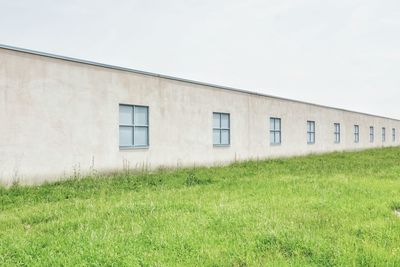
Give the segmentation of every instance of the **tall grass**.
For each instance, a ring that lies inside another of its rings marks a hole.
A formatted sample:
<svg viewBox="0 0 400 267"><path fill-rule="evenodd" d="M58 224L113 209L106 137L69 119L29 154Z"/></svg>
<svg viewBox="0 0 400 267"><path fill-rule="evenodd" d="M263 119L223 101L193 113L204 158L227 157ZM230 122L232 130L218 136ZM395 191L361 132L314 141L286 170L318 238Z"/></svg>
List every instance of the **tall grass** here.
<svg viewBox="0 0 400 267"><path fill-rule="evenodd" d="M225 167L164 170L154 173L133 174L128 172L106 176L89 177L33 187L21 187L16 185L8 189L0 188L0 265L9 266L185 266L357 266L400 266L400 219L393 212L400 207L400 148L388 148L354 153L336 153L325 155L237 163Z"/></svg>

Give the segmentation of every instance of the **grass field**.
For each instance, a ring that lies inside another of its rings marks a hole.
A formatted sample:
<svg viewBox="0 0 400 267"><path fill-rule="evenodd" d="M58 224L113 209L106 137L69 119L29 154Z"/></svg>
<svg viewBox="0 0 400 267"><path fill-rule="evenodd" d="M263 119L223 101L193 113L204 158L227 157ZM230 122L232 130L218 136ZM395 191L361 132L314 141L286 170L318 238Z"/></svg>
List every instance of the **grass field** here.
<svg viewBox="0 0 400 267"><path fill-rule="evenodd" d="M400 266L400 218L395 216L394 210L400 208L400 147L352 153L340 153L275 160L238 163L225 167L203 168L175 170L161 170L155 173L121 174L105 177L87 178L34 187L13 186L9 189L0 188L0 266L122 266L126 265L143 266L283 266Z"/></svg>

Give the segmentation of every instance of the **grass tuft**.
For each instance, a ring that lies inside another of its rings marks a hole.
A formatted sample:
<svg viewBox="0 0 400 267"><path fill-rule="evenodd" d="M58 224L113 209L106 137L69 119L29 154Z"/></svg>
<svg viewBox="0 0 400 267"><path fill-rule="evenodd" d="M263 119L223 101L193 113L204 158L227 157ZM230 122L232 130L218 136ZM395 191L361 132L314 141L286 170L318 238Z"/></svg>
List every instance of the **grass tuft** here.
<svg viewBox="0 0 400 267"><path fill-rule="evenodd" d="M200 179L197 175L195 171L189 171L187 175L185 183L187 187L188 186L203 185L209 184L213 181L209 178L204 179Z"/></svg>
<svg viewBox="0 0 400 267"><path fill-rule="evenodd" d="M391 207L391 209L396 211L400 211L400 201L395 201L397 202L392 202Z"/></svg>

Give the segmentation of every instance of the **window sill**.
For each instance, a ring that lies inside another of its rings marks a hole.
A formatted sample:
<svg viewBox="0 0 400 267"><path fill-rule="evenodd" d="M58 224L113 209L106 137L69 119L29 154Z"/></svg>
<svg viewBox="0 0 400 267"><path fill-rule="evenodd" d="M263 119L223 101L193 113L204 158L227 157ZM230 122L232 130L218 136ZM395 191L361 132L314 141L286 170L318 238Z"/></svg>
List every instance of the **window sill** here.
<svg viewBox="0 0 400 267"><path fill-rule="evenodd" d="M221 144L213 144L213 147L230 147L230 144L225 144L227 145Z"/></svg>
<svg viewBox="0 0 400 267"><path fill-rule="evenodd" d="M279 146L282 144L280 143L270 143L270 146Z"/></svg>
<svg viewBox="0 0 400 267"><path fill-rule="evenodd" d="M314 142L309 142L306 144L310 145L314 145L316 143Z"/></svg>
<svg viewBox="0 0 400 267"><path fill-rule="evenodd" d="M123 150L145 150L149 149L149 146L125 146L121 147L120 145L119 149L120 151Z"/></svg>

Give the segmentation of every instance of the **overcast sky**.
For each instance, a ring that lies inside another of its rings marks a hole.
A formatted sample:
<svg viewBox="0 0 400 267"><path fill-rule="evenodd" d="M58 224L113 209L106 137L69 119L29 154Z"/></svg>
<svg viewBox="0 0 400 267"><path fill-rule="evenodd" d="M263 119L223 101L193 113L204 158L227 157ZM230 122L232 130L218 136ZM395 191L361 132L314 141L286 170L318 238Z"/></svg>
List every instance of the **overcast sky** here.
<svg viewBox="0 0 400 267"><path fill-rule="evenodd" d="M104 63L239 88L279 96L393 117L400 118L400 1L396 0L240 0L170 0L166 1L144 0L140 1L128 0L109 1L99 0L0 0L0 43L25 48Z"/></svg>

